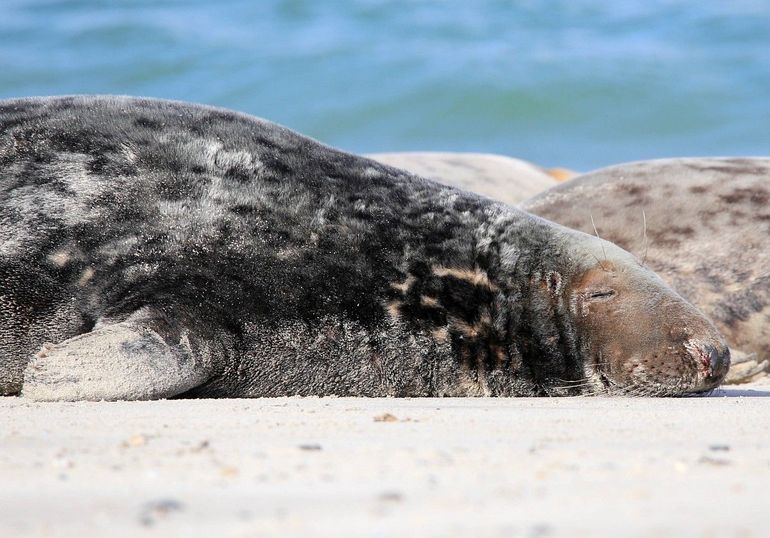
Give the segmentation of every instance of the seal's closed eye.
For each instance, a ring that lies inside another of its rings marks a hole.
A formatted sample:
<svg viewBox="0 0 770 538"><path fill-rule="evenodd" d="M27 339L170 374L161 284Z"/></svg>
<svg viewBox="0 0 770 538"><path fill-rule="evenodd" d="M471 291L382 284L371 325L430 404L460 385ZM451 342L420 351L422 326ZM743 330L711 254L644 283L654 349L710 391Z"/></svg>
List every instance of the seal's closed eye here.
<svg viewBox="0 0 770 538"><path fill-rule="evenodd" d="M616 295L616 291L611 289L603 289L601 290L594 290L586 293L585 298L592 301L599 301L608 300L612 298Z"/></svg>

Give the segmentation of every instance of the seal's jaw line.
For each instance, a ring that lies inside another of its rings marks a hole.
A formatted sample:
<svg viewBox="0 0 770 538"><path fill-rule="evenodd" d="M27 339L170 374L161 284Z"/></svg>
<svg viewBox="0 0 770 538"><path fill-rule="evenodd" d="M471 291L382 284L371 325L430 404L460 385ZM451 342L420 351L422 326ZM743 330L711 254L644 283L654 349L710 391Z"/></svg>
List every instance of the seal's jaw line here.
<svg viewBox="0 0 770 538"><path fill-rule="evenodd" d="M585 388L583 395L590 396L613 395L612 387L613 383L602 367L607 363L603 363L601 351L597 353L587 353L583 361L584 382L581 387Z"/></svg>
<svg viewBox="0 0 770 538"><path fill-rule="evenodd" d="M612 393L613 383L607 375L603 371L598 371L597 376L603 387L608 393Z"/></svg>
<svg viewBox="0 0 770 538"><path fill-rule="evenodd" d="M673 378L655 379L644 367L644 362L641 357L626 358L625 361L637 363L639 367L632 376L625 380L616 379L612 374L610 361L604 360L602 352L597 352L589 355L584 362L585 383L581 386L585 388L584 395L599 395L633 397L682 397L700 395L711 392L718 386L713 383L708 383L702 374L693 371L691 375L683 375ZM695 346L699 353L705 353L700 346Z"/></svg>

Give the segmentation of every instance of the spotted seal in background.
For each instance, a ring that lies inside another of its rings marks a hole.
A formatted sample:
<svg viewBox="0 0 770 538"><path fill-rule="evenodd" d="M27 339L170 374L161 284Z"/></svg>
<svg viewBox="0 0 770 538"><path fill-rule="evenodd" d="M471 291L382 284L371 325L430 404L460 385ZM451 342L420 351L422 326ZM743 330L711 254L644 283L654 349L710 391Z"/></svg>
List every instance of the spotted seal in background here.
<svg viewBox="0 0 770 538"><path fill-rule="evenodd" d="M545 221L509 206L429 181L368 159L340 152L267 121L225 110L177 102L121 97L60 97L0 101L0 391L43 400L310 395L406 396L543 395L607 393L667 395L710 390L722 380L729 366L729 350L712 324L628 253L607 242Z"/></svg>
<svg viewBox="0 0 770 538"><path fill-rule="evenodd" d="M495 154L436 152L404 152L400 153L378 153L365 155L368 157L388 165L407 170L417 175L448 185L478 193L509 204L516 204L551 187L576 174L564 169L545 169L523 160Z"/></svg>
<svg viewBox="0 0 770 538"><path fill-rule="evenodd" d="M727 381L739 382L767 374L770 369L770 158L682 158L629 163L611 167L580 176L524 202L521 207L532 213L587 233L594 233L591 216L601 237L613 242L645 259L645 264L658 273L680 293L707 314L726 337L733 352L733 367Z"/></svg>

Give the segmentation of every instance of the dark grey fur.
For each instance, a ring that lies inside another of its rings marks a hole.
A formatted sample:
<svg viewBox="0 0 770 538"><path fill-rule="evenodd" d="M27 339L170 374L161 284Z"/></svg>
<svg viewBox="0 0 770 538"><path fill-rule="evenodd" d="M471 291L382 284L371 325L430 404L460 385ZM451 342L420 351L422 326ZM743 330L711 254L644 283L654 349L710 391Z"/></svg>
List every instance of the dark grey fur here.
<svg viewBox="0 0 770 538"><path fill-rule="evenodd" d="M722 379L730 361L724 343L708 321L625 252L604 241L557 226L510 207L335 150L266 121L220 109L166 101L117 97L65 97L0 101L0 392L42 399L104 399L203 396L353 395L380 396L571 394L604 391L649 394L674 394L712 389ZM685 330L657 320L663 312Z"/></svg>
<svg viewBox="0 0 770 538"><path fill-rule="evenodd" d="M578 230L593 232L592 217L602 237L645 258L646 264L713 320L732 348L734 364L727 381L741 382L756 376L767 375L770 370L770 158L682 158L637 162L618 165L583 175L526 201L522 205L526 210Z"/></svg>

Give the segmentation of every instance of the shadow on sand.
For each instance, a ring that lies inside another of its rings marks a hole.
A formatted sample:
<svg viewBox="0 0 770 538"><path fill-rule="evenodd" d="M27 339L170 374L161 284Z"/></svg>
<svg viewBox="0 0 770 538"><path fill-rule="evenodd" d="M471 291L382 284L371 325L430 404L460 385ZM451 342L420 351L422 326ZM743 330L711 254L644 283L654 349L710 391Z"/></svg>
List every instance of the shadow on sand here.
<svg viewBox="0 0 770 538"><path fill-rule="evenodd" d="M733 388L719 388L710 394L709 397L766 397L770 398L770 387L756 387L746 386L742 387L738 386Z"/></svg>

